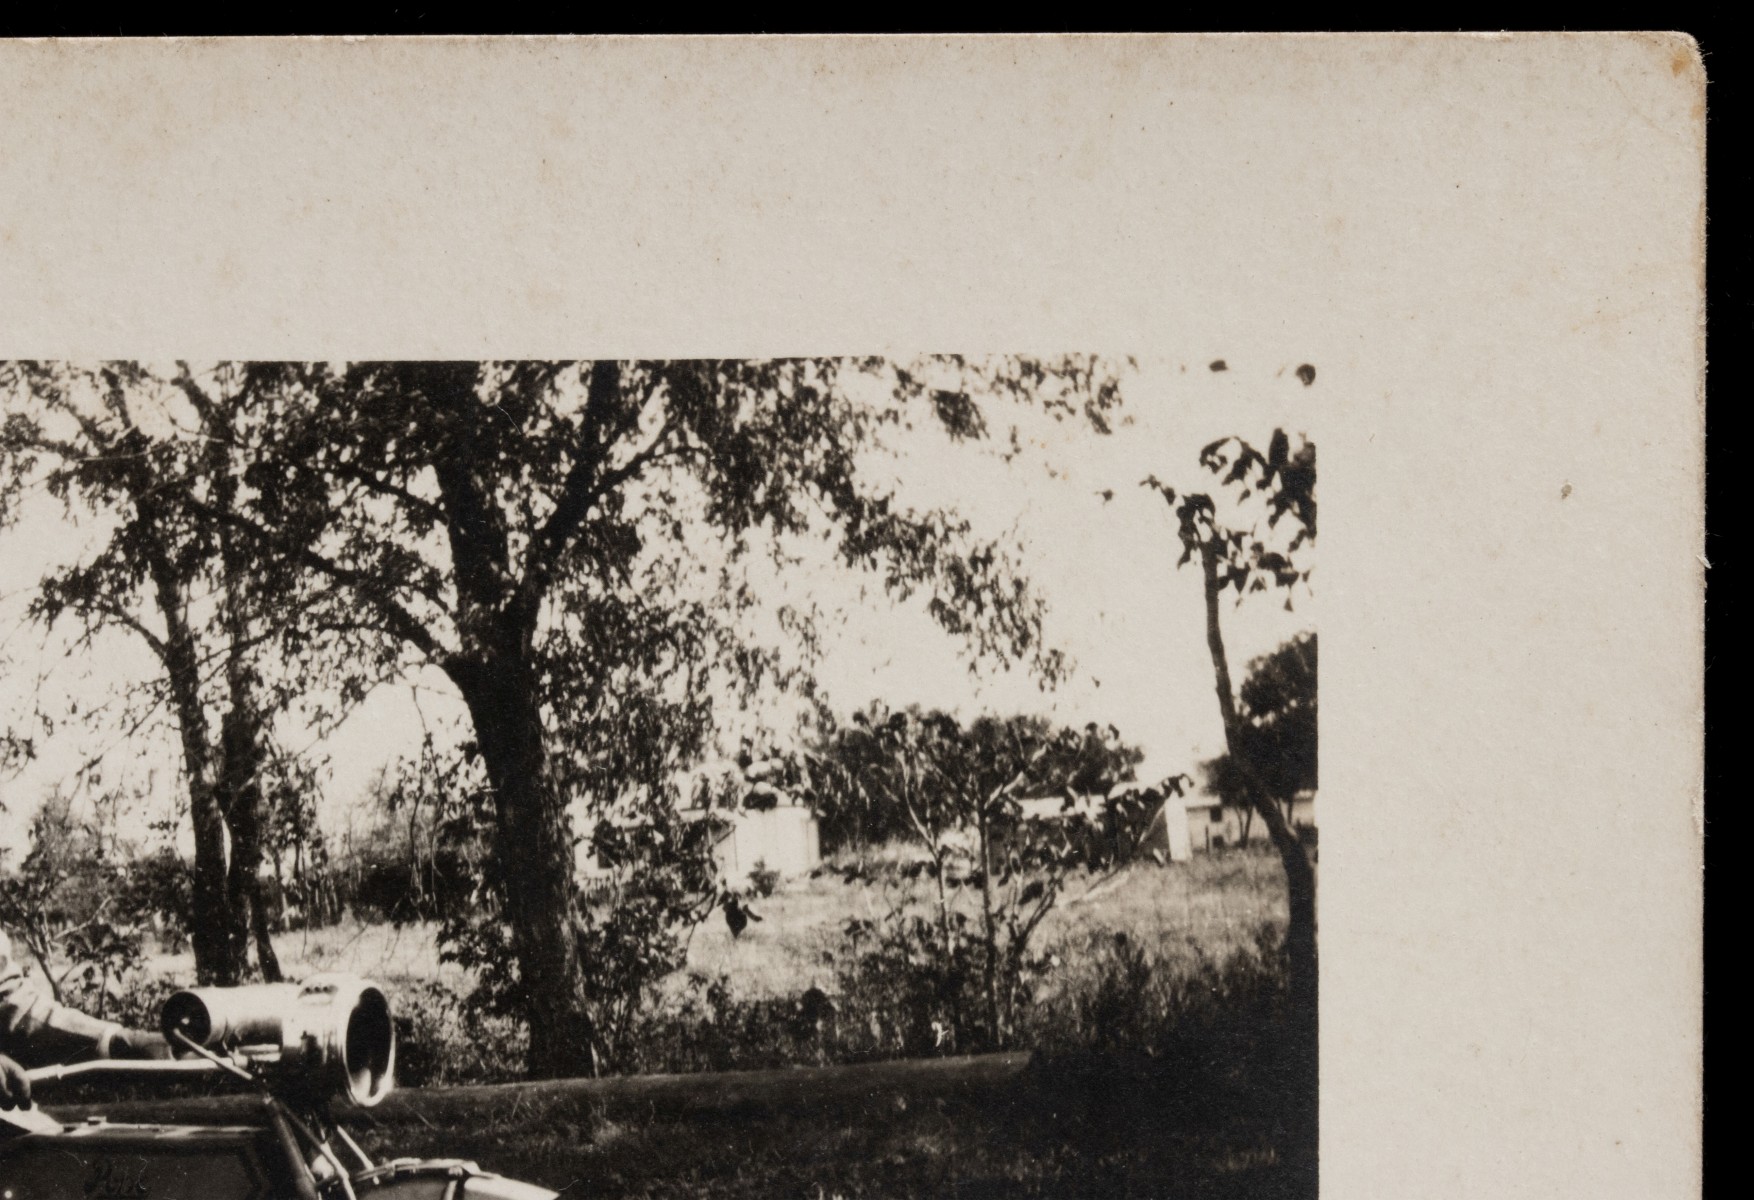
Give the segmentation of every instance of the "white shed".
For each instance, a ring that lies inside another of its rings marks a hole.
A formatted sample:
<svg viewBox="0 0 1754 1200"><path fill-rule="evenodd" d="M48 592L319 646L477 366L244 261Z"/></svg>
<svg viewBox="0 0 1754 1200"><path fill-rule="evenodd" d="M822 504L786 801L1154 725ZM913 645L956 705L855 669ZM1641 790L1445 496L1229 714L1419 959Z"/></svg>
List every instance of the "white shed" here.
<svg viewBox="0 0 1754 1200"><path fill-rule="evenodd" d="M1185 862L1192 857L1193 844L1190 838L1190 826L1182 797L1169 796L1153 815L1141 844L1142 850L1147 854L1155 853L1167 862Z"/></svg>
<svg viewBox="0 0 1754 1200"><path fill-rule="evenodd" d="M740 887L747 882L751 871L761 869L777 872L783 877L800 875L813 869L821 863L819 824L814 812L802 805L778 805L767 809L716 813L729 824L715 846L715 856L722 877L727 884Z"/></svg>
<svg viewBox="0 0 1754 1200"><path fill-rule="evenodd" d="M1271 841L1266 825L1257 813L1245 806L1225 804L1217 796L1201 793L1184 798L1187 834L1192 848L1199 851ZM1298 793L1289 807L1288 820L1294 829L1313 829L1316 825L1314 808L1315 791Z"/></svg>

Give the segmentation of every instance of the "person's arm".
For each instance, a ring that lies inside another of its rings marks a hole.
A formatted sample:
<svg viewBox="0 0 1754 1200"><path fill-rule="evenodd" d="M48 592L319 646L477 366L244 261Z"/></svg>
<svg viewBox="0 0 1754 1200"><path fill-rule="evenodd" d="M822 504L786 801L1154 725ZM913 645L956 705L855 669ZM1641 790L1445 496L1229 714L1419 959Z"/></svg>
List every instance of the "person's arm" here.
<svg viewBox="0 0 1754 1200"><path fill-rule="evenodd" d="M26 1065L44 1065L94 1057L130 1057L135 1036L118 1023L102 1021L56 1001L52 993L25 974L22 964L13 956L10 940L0 931L0 1053Z"/></svg>

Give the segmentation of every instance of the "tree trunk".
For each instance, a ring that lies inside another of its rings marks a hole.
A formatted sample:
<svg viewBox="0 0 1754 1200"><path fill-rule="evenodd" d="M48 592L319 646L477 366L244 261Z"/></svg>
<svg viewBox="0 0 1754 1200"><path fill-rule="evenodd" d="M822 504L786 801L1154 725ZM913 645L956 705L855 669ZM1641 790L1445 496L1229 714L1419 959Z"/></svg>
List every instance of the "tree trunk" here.
<svg viewBox="0 0 1754 1200"><path fill-rule="evenodd" d="M243 965L233 954L228 884L228 855L224 822L211 779L191 782L190 793L195 855L192 883L190 940L194 956L197 981L203 985L232 986L242 981Z"/></svg>
<svg viewBox="0 0 1754 1200"><path fill-rule="evenodd" d="M451 673L468 707L496 805L497 823L493 865L503 897L530 1028L526 1068L531 1077L589 1076L592 1072L594 1029L585 1001L576 935L579 913L571 824L565 800L549 773L535 678L526 659L508 656L482 664L452 664Z"/></svg>
<svg viewBox="0 0 1754 1200"><path fill-rule="evenodd" d="M244 654L249 630L240 591L246 566L229 529L220 530L220 554L223 573L222 614L227 641L226 672L228 707L221 721L221 807L232 843L227 882L231 952L241 974L247 973L251 947L255 948L260 974L265 982L281 982L281 973L268 930L261 876L264 863L263 834L267 806L263 783L267 757L253 674ZM229 509L233 484L228 475L220 498Z"/></svg>
<svg viewBox="0 0 1754 1200"><path fill-rule="evenodd" d="M945 857L938 847L933 846L929 848L932 856L936 889L940 936L944 960L947 965L952 961L953 951L950 917L950 908L947 889Z"/></svg>
<svg viewBox="0 0 1754 1200"><path fill-rule="evenodd" d="M195 853L189 935L194 955L197 981L204 985L230 986L240 982L243 964L233 955L228 887L228 843L206 713L199 691L200 669L196 647L182 610L180 591L173 583L159 579L156 597L167 628L163 654L172 707L176 716L188 785Z"/></svg>
<svg viewBox="0 0 1754 1200"><path fill-rule="evenodd" d="M272 942L269 915L261 879L257 878L252 898L252 924L259 967L265 982L282 982L284 977Z"/></svg>
<svg viewBox="0 0 1754 1200"><path fill-rule="evenodd" d="M1286 1063L1288 1078L1296 1094L1289 1159L1293 1168L1308 1175L1313 1194L1316 1167L1318 1068L1318 967L1315 906L1316 888L1315 872L1302 845L1282 813L1275 798L1265 790L1243 753L1240 725L1219 618L1219 603L1224 584L1218 578L1216 548L1210 540L1201 543L1201 560L1204 583L1207 638L1229 757L1243 775L1253 810L1261 816L1281 860L1287 883L1288 919L1286 937L1289 1000L1295 1038L1293 1049L1298 1061Z"/></svg>
<svg viewBox="0 0 1754 1200"><path fill-rule="evenodd" d="M949 1003L952 1026L961 1034L963 1025L962 985L954 970L955 959L950 916L950 905L946 873L946 855L937 843L927 843L932 859L937 901L939 934L942 951L941 998Z"/></svg>
<svg viewBox="0 0 1754 1200"><path fill-rule="evenodd" d="M269 933L261 876L264 859L262 823L265 801L261 785L265 757L253 714L243 707L249 700L234 695L233 704L222 720L221 747L224 769L221 774L221 808L230 834L231 858L227 874L228 928L230 952L242 975L247 973L252 946L263 981L280 982L281 972Z"/></svg>
<svg viewBox="0 0 1754 1200"><path fill-rule="evenodd" d="M166 518L155 495L156 481L142 474L129 479L128 486L144 528L143 551L156 605L165 624L165 635L157 649L167 680L171 704L178 725L188 786L195 853L189 935L194 954L198 984L231 986L241 981L245 964L234 955L227 881L228 843L210 728L200 691L201 665L199 649L189 621L182 579L159 532Z"/></svg>
<svg viewBox="0 0 1754 1200"><path fill-rule="evenodd" d="M984 980L990 1030L993 1046L998 1049L1005 1043L1005 1030L1000 1007L998 955L999 951L994 910L990 846L990 828L989 815L986 805L982 804L978 811L977 823L982 879L982 902L983 934L986 948Z"/></svg>
<svg viewBox="0 0 1754 1200"><path fill-rule="evenodd" d="M491 472L479 452L481 429L474 395L479 369L474 363L430 363L409 368L408 380L446 420L443 433L434 439L432 465L442 502L456 593L455 619L462 651L443 664L467 705L497 809L492 869L503 898L530 1031L526 1069L533 1076L583 1076L592 1072L594 1031L587 1005L577 939L580 910L571 826L566 803L549 769L532 647L546 580L529 577L515 588L507 520L496 502Z"/></svg>

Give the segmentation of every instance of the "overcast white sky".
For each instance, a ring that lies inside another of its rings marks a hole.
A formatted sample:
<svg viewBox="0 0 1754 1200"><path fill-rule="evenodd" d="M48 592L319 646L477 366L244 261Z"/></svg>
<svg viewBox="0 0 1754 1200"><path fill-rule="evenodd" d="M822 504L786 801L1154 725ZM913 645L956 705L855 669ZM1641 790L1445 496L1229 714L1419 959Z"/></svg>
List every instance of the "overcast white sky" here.
<svg viewBox="0 0 1754 1200"><path fill-rule="evenodd" d="M1123 413L1132 420L1105 438L1070 422L1026 424L1039 438L1010 464L938 436L914 438L893 468L904 496L918 507L942 505L961 511L985 534L1014 536L1022 545L1027 572L1048 604L1046 635L1073 659L1072 677L1050 694L1021 672L970 674L956 647L916 605L895 606L867 581L838 570L792 571L783 582L789 599L808 599L835 616L819 678L836 709L845 713L870 701L948 707L963 713L1045 712L1066 723L1109 722L1147 752L1143 772L1149 779L1187 769L1218 751L1222 740L1206 648L1197 570L1173 566L1179 551L1163 500L1137 485L1146 474L1198 484L1210 480L1196 466L1198 447L1232 432L1263 442L1276 424L1313 435L1323 380L1307 388L1293 374L1300 358L1233 358L1220 346L1188 360L1144 360L1124 384ZM40 502L22 526L0 539L0 718L15 722L40 693L45 711L64 717L102 703L117 682L151 670L145 650L120 633L76 655L21 617L44 564L81 551L100 531L68 522L57 507ZM113 721L65 720L40 744L40 759L18 775L0 781L0 848L18 848L25 824L48 788L71 786L80 763L101 754L106 780L130 779L152 798L131 823L142 833L148 821L172 813L181 786L172 731L161 724L126 737ZM323 818L332 830L342 825L381 766L413 748L423 722L455 720L461 709L442 678L432 671L376 692L343 726L322 742L295 726L280 731L290 748L307 747L323 760ZM1293 614L1265 595L1224 612L1234 669L1314 621L1314 598L1300 591ZM1207 363L1225 356L1229 370L1213 373Z"/></svg>

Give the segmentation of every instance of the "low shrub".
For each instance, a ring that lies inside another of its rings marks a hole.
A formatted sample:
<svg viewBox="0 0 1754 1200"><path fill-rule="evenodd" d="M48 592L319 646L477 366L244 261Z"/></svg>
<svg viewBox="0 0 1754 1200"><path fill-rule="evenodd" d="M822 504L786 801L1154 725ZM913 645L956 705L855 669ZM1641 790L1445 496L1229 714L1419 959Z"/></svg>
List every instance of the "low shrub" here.
<svg viewBox="0 0 1754 1200"><path fill-rule="evenodd" d="M63 998L66 1003L82 1011L135 1029L153 1031L159 1030L161 1005L175 992L188 985L188 981L137 971L106 980L85 974L72 974L63 984Z"/></svg>
<svg viewBox="0 0 1754 1200"><path fill-rule="evenodd" d="M726 977L690 972L680 995L648 1018L641 1032L642 1068L652 1071L681 1072L764 1069L800 1065L823 1065L843 1059L833 1001L819 989L811 989L798 997L736 997Z"/></svg>
<svg viewBox="0 0 1754 1200"><path fill-rule="evenodd" d="M1153 1072L1172 1066L1182 1082L1247 1090L1279 1070L1286 1046L1284 950L1279 926L1266 923L1247 945L1218 959L1191 943L1152 946L1125 932L1086 932L1060 944L1038 964L1015 1044L1062 1069L1078 1070L1081 1063ZM909 952L906 939L865 930L851 953L837 961L833 993L814 986L792 997L737 996L726 976L691 972L636 1024L622 1071L673 1073L774 1068L981 1052L980 982L969 951L958 975L942 973L937 956ZM475 1058L443 1068L443 1079L504 1077L504 1065L518 1063L518 1045L506 1040L499 1051L502 1072L493 1075L481 1050L494 1032L478 1029L462 1046ZM425 1021L441 1029L459 1027L464 1018L453 998L434 998ZM434 1043L441 1054L463 1035Z"/></svg>
<svg viewBox="0 0 1754 1200"><path fill-rule="evenodd" d="M1274 1040L1285 1016L1284 954L1280 927L1265 923L1248 946L1218 960L1191 943L1152 946L1125 932L1089 932L1057 945L1041 964L1038 990L1017 1032L1019 1045L1053 1061L1137 1059L1172 1063L1216 1085L1228 1076L1259 1075L1283 1049ZM956 1005L978 1006L978 973L947 980L922 959L910 961L897 944L867 943L866 953L849 959L836 974L833 992L814 987L791 997L738 997L725 976L691 972L629 1030L625 1071L677 1073L759 1069L978 1052L979 1020L959 1024ZM515 1017L494 1015L468 1003L465 993L437 979L386 979L397 1012L399 1079L407 1086L502 1082L522 1075L527 1034ZM135 973L119 984L112 981L103 1007L107 1017L138 1028L155 1028L163 1000L188 981ZM96 994L77 986L69 988L68 1001L97 1012Z"/></svg>
<svg viewBox="0 0 1754 1200"><path fill-rule="evenodd" d="M772 896L777 890L782 878L780 872L767 867L764 860L758 860L748 873L748 890L755 898L766 898Z"/></svg>
<svg viewBox="0 0 1754 1200"><path fill-rule="evenodd" d="M522 1076L528 1034L516 1018L486 1012L440 980L408 978L391 984L398 1036L397 1079L405 1086L430 1086L508 1081Z"/></svg>

